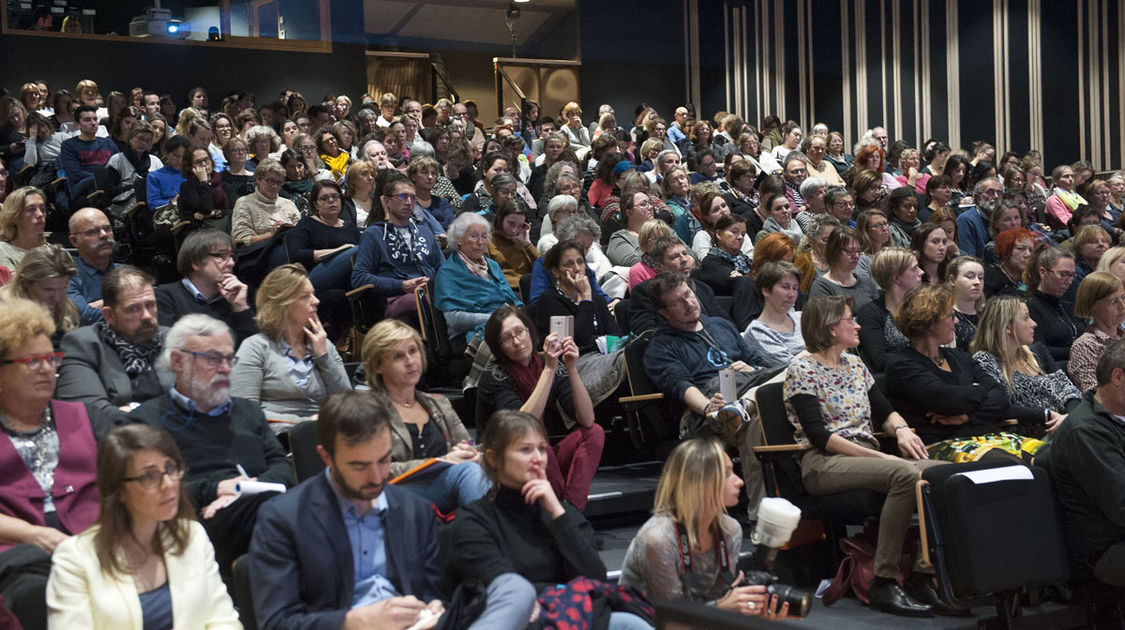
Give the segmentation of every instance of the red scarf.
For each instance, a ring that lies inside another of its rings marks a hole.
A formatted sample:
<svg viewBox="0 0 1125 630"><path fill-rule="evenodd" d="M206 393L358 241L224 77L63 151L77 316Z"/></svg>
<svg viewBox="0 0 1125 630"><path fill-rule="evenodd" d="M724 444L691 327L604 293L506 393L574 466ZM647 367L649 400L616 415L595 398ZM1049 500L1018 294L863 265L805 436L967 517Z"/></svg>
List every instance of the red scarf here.
<svg viewBox="0 0 1125 630"><path fill-rule="evenodd" d="M538 353L534 353L526 366L515 362L504 361L504 366L510 375L515 385L518 395L525 401L529 399L537 384L543 369L543 361Z"/></svg>

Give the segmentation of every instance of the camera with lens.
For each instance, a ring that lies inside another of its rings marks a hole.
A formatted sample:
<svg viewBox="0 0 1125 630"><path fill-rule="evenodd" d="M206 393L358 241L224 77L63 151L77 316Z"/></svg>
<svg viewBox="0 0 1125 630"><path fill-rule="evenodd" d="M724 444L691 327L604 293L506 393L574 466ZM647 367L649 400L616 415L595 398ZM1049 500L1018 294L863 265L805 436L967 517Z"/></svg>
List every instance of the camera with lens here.
<svg viewBox="0 0 1125 630"><path fill-rule="evenodd" d="M789 615L805 617L810 611L813 593L779 581L778 576L773 572L778 551L787 543L800 520L801 511L787 500L778 498L763 498L759 506L757 524L751 536L751 541L755 546L755 551L751 558L745 562L743 585L762 585L767 587L767 595L771 598L776 595L780 604L789 603Z"/></svg>

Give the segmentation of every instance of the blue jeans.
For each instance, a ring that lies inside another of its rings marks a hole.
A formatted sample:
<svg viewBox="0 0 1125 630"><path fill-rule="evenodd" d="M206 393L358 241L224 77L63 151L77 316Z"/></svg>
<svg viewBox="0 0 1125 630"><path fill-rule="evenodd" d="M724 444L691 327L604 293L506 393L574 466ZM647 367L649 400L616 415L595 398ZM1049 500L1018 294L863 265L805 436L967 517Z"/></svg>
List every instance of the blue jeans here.
<svg viewBox="0 0 1125 630"><path fill-rule="evenodd" d="M357 251L358 247L353 247L337 253L328 260L315 265L308 275L310 281L317 293L328 290L338 290L347 291L350 286L350 279L352 268L352 261Z"/></svg>
<svg viewBox="0 0 1125 630"><path fill-rule="evenodd" d="M446 513L483 497L491 487L491 483L479 465L473 461L449 466L435 477L422 476L418 481L407 480L400 485L418 494L435 505L439 511Z"/></svg>
<svg viewBox="0 0 1125 630"><path fill-rule="evenodd" d="M493 579L488 587L486 608L473 624L469 626L469 630L490 630L498 628L526 628L537 600L537 594L533 585L517 573L503 573Z"/></svg>

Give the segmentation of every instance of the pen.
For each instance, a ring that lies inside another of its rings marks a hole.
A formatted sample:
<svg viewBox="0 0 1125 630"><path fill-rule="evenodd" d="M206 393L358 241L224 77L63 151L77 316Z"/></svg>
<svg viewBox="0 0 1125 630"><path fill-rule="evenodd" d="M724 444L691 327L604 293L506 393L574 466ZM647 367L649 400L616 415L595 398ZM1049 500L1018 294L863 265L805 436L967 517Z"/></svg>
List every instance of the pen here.
<svg viewBox="0 0 1125 630"><path fill-rule="evenodd" d="M236 464L236 467L238 471L241 476L246 478L250 478L250 476L241 464Z"/></svg>

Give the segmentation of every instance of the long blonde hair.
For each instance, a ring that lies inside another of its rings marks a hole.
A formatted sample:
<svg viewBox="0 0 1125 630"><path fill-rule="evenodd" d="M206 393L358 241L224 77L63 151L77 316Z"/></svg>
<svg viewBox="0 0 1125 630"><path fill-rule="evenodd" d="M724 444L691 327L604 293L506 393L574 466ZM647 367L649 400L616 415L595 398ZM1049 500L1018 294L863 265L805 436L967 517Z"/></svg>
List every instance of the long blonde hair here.
<svg viewBox="0 0 1125 630"><path fill-rule="evenodd" d="M993 355L999 359L1002 374L1009 392L1013 391L1013 368L1015 363L1022 361L1034 368L1037 372L1041 372L1041 368L1033 352L1025 345L1016 346L1010 342L1009 330L1021 313L1021 305L1025 305L1024 300L1016 296L1005 295L994 297L987 302L981 311L976 333L970 344L970 353L982 351Z"/></svg>
<svg viewBox="0 0 1125 630"><path fill-rule="evenodd" d="M684 526L691 546L698 547L701 533L705 528L716 529L717 519L709 523L699 522L702 514L719 514L723 512L723 487L725 475L724 450L717 441L697 438L685 441L678 445L668 457L656 489L653 515L668 516Z"/></svg>

